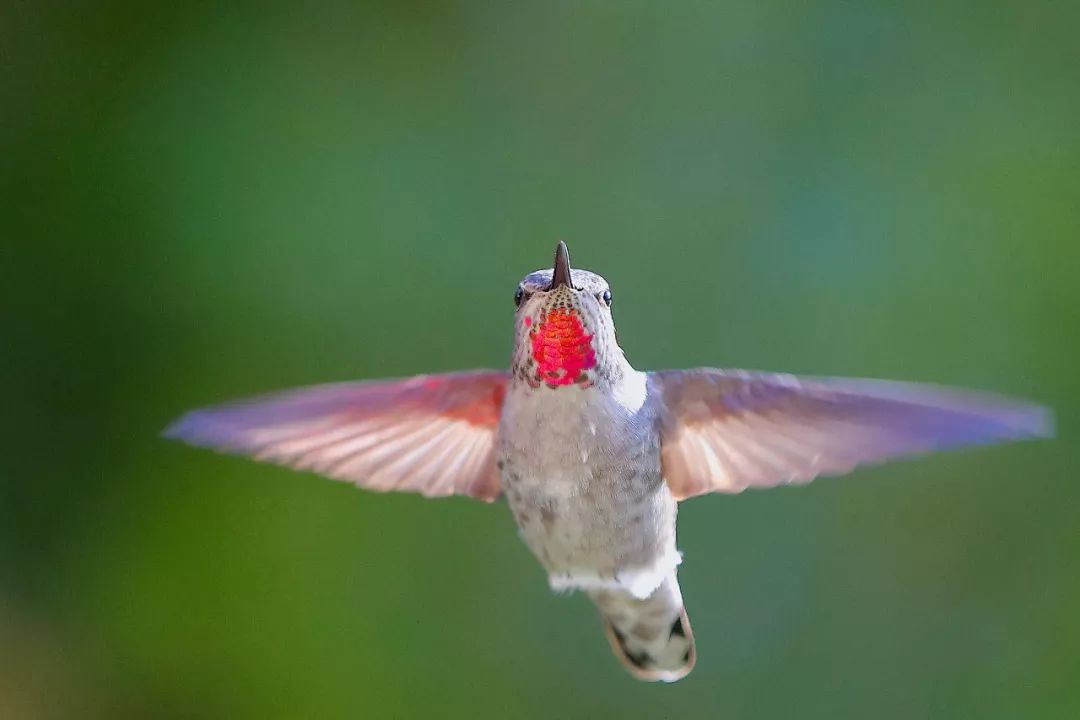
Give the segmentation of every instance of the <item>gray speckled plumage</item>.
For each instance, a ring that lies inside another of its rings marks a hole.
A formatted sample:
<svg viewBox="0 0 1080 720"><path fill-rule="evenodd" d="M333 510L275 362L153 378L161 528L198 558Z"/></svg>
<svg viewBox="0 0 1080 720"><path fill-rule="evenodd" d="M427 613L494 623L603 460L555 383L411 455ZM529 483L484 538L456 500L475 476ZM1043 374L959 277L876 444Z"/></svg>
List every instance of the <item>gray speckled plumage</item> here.
<svg viewBox="0 0 1080 720"><path fill-rule="evenodd" d="M645 395L645 375L629 370L619 383L639 387L611 393L599 388L535 389L520 381L510 384L496 441L496 452L505 494L524 541L547 572L550 586L557 591L586 589L604 616L613 648L633 673L648 679L674 680L688 672L693 659L688 620L682 635L671 635L674 624L685 615L675 573L680 558L676 548L676 502L661 473L658 419L652 405L637 402Z"/></svg>
<svg viewBox="0 0 1080 720"><path fill-rule="evenodd" d="M674 546L676 502L661 477L659 425L651 407L634 400L644 393L645 375L631 372L621 382L640 385L640 390L611 394L600 388L534 389L521 382L510 384L496 441L496 455L500 468L504 492L527 544L547 570L554 589L599 586L628 588L645 597L678 561Z"/></svg>

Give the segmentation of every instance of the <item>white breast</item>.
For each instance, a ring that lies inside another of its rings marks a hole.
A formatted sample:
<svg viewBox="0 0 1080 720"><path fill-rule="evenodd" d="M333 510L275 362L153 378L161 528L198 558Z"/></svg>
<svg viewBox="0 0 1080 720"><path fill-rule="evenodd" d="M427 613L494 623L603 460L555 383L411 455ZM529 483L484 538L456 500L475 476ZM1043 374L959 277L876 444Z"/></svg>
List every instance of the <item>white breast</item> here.
<svg viewBox="0 0 1080 720"><path fill-rule="evenodd" d="M675 548L675 502L660 475L659 439L655 419L646 405L645 374L633 372L616 388L548 388L512 387L506 397L498 434L497 451L505 493L525 541L548 571L552 586L560 589L579 587L622 587L638 594L651 592L679 561Z"/></svg>

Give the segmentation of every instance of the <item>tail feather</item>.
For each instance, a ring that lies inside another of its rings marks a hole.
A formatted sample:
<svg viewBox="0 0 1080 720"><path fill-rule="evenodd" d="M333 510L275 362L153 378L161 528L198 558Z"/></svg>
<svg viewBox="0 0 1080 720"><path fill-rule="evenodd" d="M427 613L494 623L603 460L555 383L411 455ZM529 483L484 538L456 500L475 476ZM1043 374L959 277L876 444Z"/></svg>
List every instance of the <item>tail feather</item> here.
<svg viewBox="0 0 1080 720"><path fill-rule="evenodd" d="M604 620L606 633L614 653L630 673L642 680L673 682L687 675L693 668L696 658L694 641L688 617L685 611L676 576L674 571L648 598L638 599L628 592L619 590L596 590L589 593L599 609Z"/></svg>

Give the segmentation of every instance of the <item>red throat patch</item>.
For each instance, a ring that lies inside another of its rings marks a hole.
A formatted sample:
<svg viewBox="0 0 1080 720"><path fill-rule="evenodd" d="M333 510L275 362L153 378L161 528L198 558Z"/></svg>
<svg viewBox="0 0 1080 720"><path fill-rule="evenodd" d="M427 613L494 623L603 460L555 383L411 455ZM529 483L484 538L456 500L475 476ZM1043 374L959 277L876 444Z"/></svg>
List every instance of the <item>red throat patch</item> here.
<svg viewBox="0 0 1080 720"><path fill-rule="evenodd" d="M537 365L537 379L553 387L588 381L583 371L593 368L596 364L596 356L592 344L593 334L587 334L575 309L557 308L540 317L538 324L529 331L533 358Z"/></svg>

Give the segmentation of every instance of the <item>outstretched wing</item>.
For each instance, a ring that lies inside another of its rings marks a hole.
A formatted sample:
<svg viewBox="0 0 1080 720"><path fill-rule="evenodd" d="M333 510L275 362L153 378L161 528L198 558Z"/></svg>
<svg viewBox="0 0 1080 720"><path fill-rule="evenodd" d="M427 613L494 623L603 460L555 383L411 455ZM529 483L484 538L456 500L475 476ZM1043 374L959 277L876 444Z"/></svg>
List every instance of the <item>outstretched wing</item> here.
<svg viewBox="0 0 1080 720"><path fill-rule="evenodd" d="M820 475L843 474L862 464L937 450L1053 435L1052 415L1043 407L1004 397L912 383L832 378L809 378L734 370L701 369L650 373L651 390L662 400L662 472L675 496L681 499L709 492L737 493L749 487L762 488L791 483L806 483Z"/></svg>
<svg viewBox="0 0 1080 720"><path fill-rule="evenodd" d="M377 491L397 490L419 492L427 496L465 495L489 501L500 495L500 485L494 459L493 441L507 382L506 372L476 371L381 381L331 384L291 390L226 405L197 410L184 416L164 431L167 437L321 474Z"/></svg>

